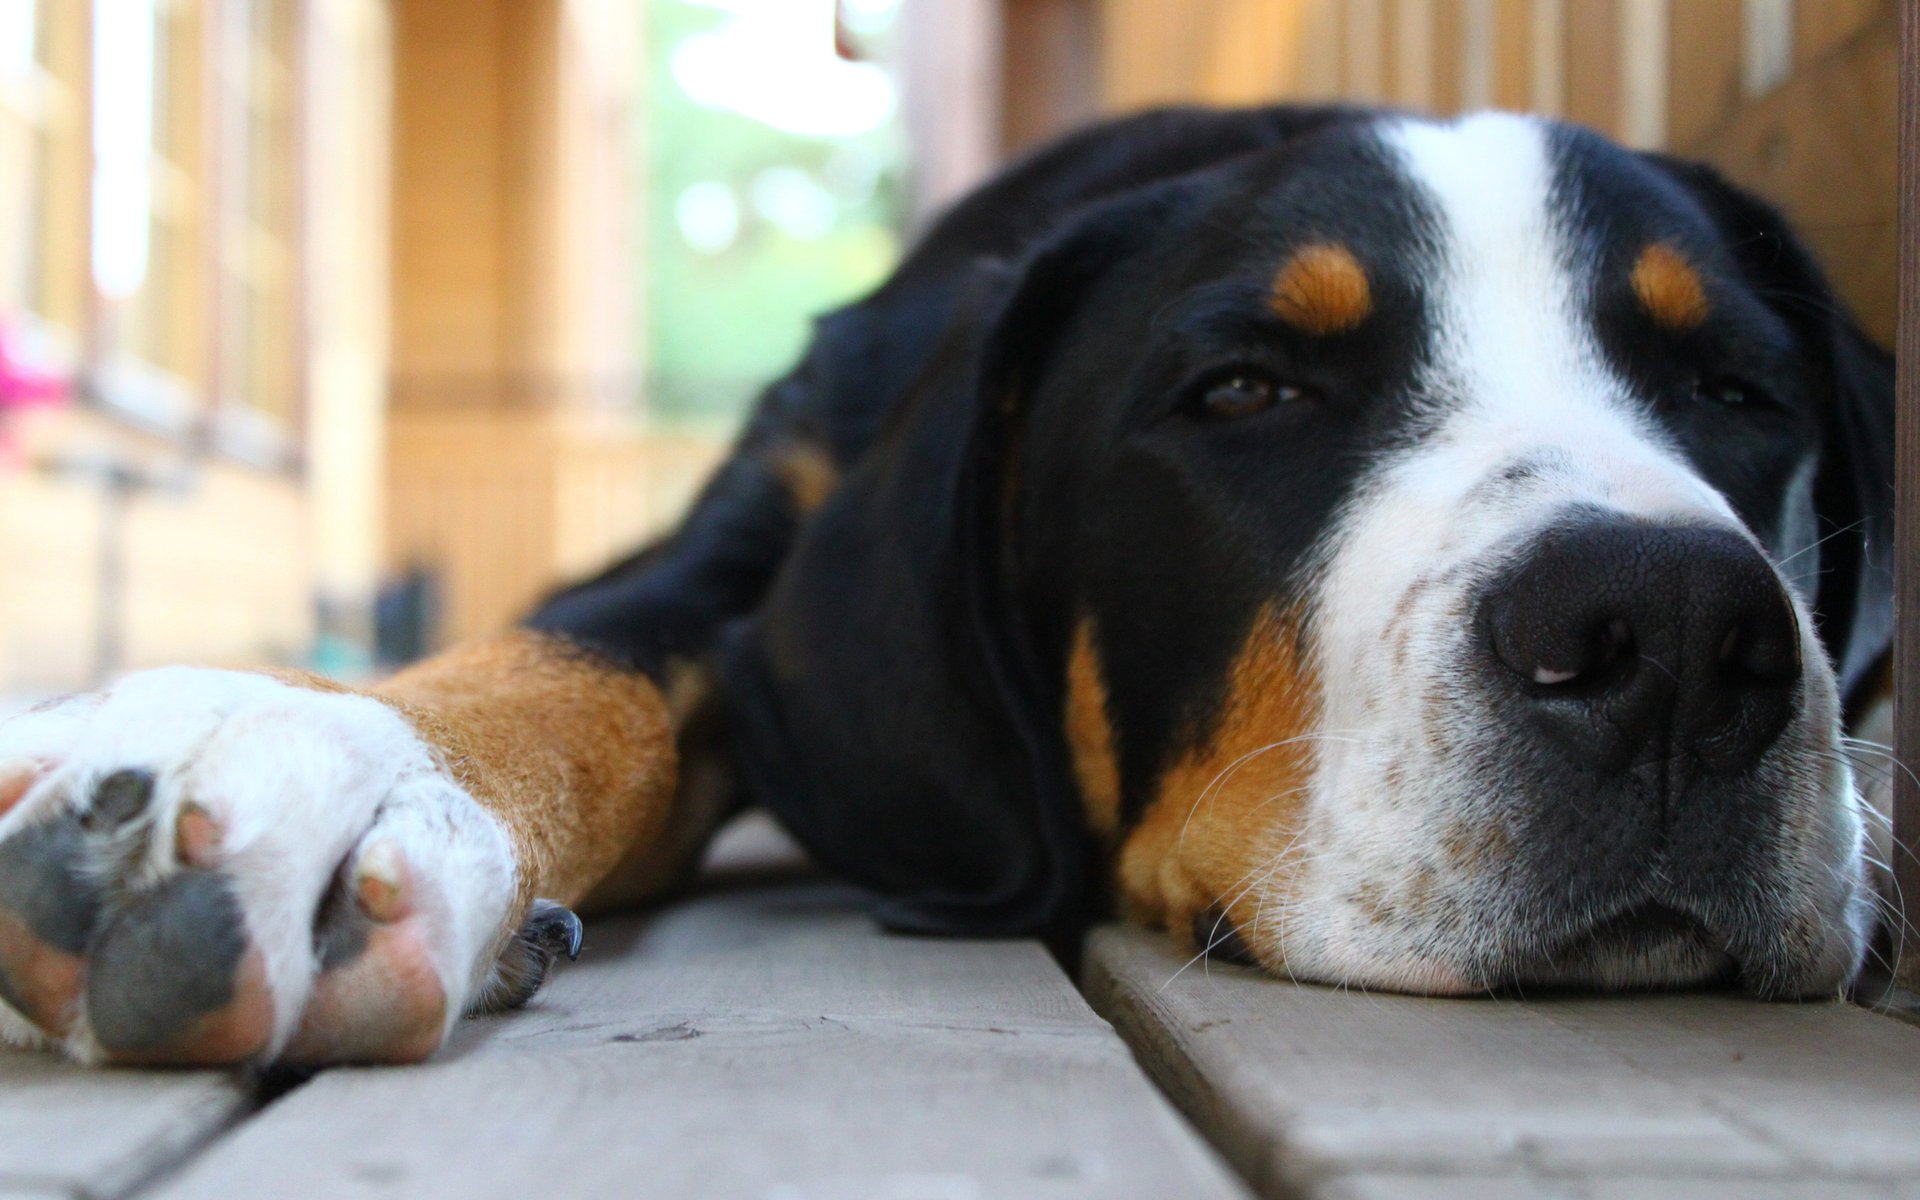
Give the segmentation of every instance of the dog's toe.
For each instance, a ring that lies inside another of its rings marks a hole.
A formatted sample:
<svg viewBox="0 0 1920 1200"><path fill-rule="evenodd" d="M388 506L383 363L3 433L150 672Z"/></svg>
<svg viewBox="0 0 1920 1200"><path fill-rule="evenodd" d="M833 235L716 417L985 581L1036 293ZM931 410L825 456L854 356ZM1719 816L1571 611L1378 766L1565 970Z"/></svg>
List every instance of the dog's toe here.
<svg viewBox="0 0 1920 1200"><path fill-rule="evenodd" d="M152 890L140 894L108 917L90 950L85 1010L94 1040L109 1059L122 1062L237 1063L250 1060L265 1050L273 1032L275 1006L261 952L248 941L241 903L231 883L217 872L189 869L174 874Z"/></svg>
<svg viewBox="0 0 1920 1200"><path fill-rule="evenodd" d="M86 833L77 814L67 812L17 829L0 844L0 998L46 1034L62 1037L70 1026L85 977L85 953L101 911L102 889L83 867Z"/></svg>
<svg viewBox="0 0 1920 1200"><path fill-rule="evenodd" d="M391 838L376 835L365 845L324 909L315 934L321 968L313 994L284 1059L297 1065L331 1062L401 1063L422 1060L438 1046L448 1021L448 995L431 951L430 915L420 909L415 872L403 848Z"/></svg>

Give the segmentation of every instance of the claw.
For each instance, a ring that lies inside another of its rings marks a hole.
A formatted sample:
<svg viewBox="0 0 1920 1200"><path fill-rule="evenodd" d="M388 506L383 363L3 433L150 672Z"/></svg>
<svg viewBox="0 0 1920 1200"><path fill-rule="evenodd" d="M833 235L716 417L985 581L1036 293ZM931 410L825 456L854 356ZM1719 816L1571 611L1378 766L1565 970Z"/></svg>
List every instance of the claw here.
<svg viewBox="0 0 1920 1200"><path fill-rule="evenodd" d="M553 956L564 952L570 961L577 961L583 940L584 931L582 922L572 911L554 901L536 899L519 936L533 942Z"/></svg>
<svg viewBox="0 0 1920 1200"><path fill-rule="evenodd" d="M497 1011L519 1007L531 999L541 986L555 958L564 952L570 960L577 960L583 938L583 928L578 916L554 900L535 900L521 927L508 942L477 1005L484 1011Z"/></svg>

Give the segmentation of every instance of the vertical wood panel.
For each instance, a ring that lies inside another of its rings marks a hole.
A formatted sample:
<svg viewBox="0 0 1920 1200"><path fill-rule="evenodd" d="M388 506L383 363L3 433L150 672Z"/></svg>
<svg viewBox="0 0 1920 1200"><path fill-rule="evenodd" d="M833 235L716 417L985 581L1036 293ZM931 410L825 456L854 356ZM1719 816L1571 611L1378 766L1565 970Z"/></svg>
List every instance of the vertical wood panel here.
<svg viewBox="0 0 1920 1200"><path fill-rule="evenodd" d="M1619 36L1622 76L1621 136L1628 145L1643 149L1659 149L1668 143L1668 63L1670 34L1668 0L1623 0Z"/></svg>
<svg viewBox="0 0 1920 1200"><path fill-rule="evenodd" d="M1531 66L1530 75L1530 107L1536 112L1551 116L1562 115L1566 106L1566 17L1564 0L1531 0L1529 37Z"/></svg>
<svg viewBox="0 0 1920 1200"><path fill-rule="evenodd" d="M1386 0L1349 0L1345 6L1342 30L1346 96L1357 101L1377 100L1386 98L1385 52L1387 43Z"/></svg>
<svg viewBox="0 0 1920 1200"><path fill-rule="evenodd" d="M1002 65L1001 142L1003 154L1012 155L1092 119L1100 109L1099 49L1100 30L1097 0L1013 0L1005 6Z"/></svg>
<svg viewBox="0 0 1920 1200"><path fill-rule="evenodd" d="M1426 109L1433 103L1433 0L1390 0L1387 28L1388 95L1394 103L1417 109Z"/></svg>
<svg viewBox="0 0 1920 1200"><path fill-rule="evenodd" d="M1668 134L1670 144L1683 153L1702 137L1724 124L1743 98L1741 42L1739 34L1744 8L1743 0L1674 0L1669 9Z"/></svg>
<svg viewBox="0 0 1920 1200"><path fill-rule="evenodd" d="M1794 17L1793 56L1796 66L1805 66L1858 34L1882 14L1893 8L1897 0L1807 0L1796 6Z"/></svg>
<svg viewBox="0 0 1920 1200"><path fill-rule="evenodd" d="M1563 50L1565 64L1566 116L1616 138L1623 134L1621 17L1624 0L1574 0L1566 5Z"/></svg>
<svg viewBox="0 0 1920 1200"><path fill-rule="evenodd" d="M1758 96L1777 86L1790 76L1794 64L1795 0L1746 0L1742 26L1743 66L1743 86L1747 96ZM1813 0L1825 4L1828 0Z"/></svg>
<svg viewBox="0 0 1920 1200"><path fill-rule="evenodd" d="M1304 8L1300 33L1299 95L1304 99L1324 101L1342 96L1342 20L1343 6L1341 0L1303 0Z"/></svg>
<svg viewBox="0 0 1920 1200"><path fill-rule="evenodd" d="M1190 23L1198 28L1204 40L1196 48L1200 53L1195 65L1200 73L1194 92L1203 100L1220 104L1252 104L1297 95L1299 82L1299 46L1305 6L1298 0L1215 0L1201 9L1210 19Z"/></svg>
<svg viewBox="0 0 1920 1200"><path fill-rule="evenodd" d="M1430 11L1428 59L1431 83L1429 105L1433 111L1449 114L1462 110L1468 89L1464 78L1467 68L1467 49L1464 7L1466 0L1429 0L1428 7ZM1481 78L1485 78L1485 66L1484 62L1475 65Z"/></svg>
<svg viewBox="0 0 1920 1200"><path fill-rule="evenodd" d="M1531 99L1532 6L1529 0L1495 0L1493 11L1494 26L1493 71L1490 103L1502 109L1523 109L1529 107Z"/></svg>
<svg viewBox="0 0 1920 1200"><path fill-rule="evenodd" d="M1496 103L1499 10L1497 0L1459 0L1459 50L1455 64L1458 74L1456 101L1458 109L1470 111L1493 107Z"/></svg>
<svg viewBox="0 0 1920 1200"><path fill-rule="evenodd" d="M1899 239L1900 311L1897 335L1898 389L1896 558L1895 753L1899 763L1920 763L1920 519L1920 379L1920 131L1920 7L1908 2L1901 6L1898 122L1900 227L1906 235ZM1895 773L1894 833L1896 846L1892 857L1897 896L1904 910L1903 930L1911 930L1920 919L1920 860L1913 851L1920 846L1920 785L1905 771ZM1905 944L1899 963L1902 982L1910 988L1920 987L1920 950Z"/></svg>

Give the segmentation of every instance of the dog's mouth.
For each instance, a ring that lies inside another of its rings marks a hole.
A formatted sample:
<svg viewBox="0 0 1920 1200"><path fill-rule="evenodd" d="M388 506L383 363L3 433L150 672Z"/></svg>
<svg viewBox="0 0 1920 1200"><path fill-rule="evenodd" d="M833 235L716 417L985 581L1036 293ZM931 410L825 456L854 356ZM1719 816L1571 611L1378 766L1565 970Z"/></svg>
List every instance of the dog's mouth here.
<svg viewBox="0 0 1920 1200"><path fill-rule="evenodd" d="M1696 916L1659 902L1644 902L1602 919L1534 954L1514 972L1506 990L1541 987L1552 989L1660 990L1737 985L1740 965L1728 950L1725 941Z"/></svg>
<svg viewBox="0 0 1920 1200"><path fill-rule="evenodd" d="M1690 915L1661 903L1647 902L1605 919L1586 932L1570 940L1563 949L1569 953L1631 949L1686 936L1705 936L1706 930L1698 920Z"/></svg>

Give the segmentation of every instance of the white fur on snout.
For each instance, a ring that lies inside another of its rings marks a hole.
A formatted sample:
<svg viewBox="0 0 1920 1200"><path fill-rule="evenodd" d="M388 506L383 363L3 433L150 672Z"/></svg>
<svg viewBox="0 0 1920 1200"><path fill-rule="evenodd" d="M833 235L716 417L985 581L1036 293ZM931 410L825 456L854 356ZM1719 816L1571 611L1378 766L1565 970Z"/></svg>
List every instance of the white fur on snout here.
<svg viewBox="0 0 1920 1200"><path fill-rule="evenodd" d="M115 889L149 888L182 867L175 855L177 823L189 803L205 809L222 828L213 866L231 882L252 944L260 950L275 1003L270 1058L293 1037L315 980L314 919L339 867L376 838L397 844L412 870L416 906L427 914L427 948L446 992L448 1025L458 1018L496 956L514 895L514 857L505 829L453 781L442 764L398 712L371 698L301 689L252 673L170 668L130 676L103 694L0 725L0 770L11 760L51 764L52 769L0 824L0 839L57 806L84 805L97 782L122 769L145 769L156 776L152 802L127 831L145 847L132 862L110 854L95 866ZM67 1051L86 1062L101 1056L84 1024L67 1039ZM0 1007L0 1036L33 1038L31 1028Z"/></svg>
<svg viewBox="0 0 1920 1200"><path fill-rule="evenodd" d="M1626 383L1610 369L1582 310L1593 281L1553 206L1553 176L1544 126L1525 118L1487 114L1444 124L1408 120L1387 125L1382 139L1440 220L1441 268L1422 288L1436 327L1428 369L1415 386L1423 435L1361 482L1329 543L1313 608L1314 657L1325 686L1324 724L1351 736L1320 744L1308 803L1305 866L1275 888L1267 957L1299 977L1434 992L1478 985L1458 965L1496 961L1504 935L1527 919L1496 863L1459 850L1501 817L1502 784L1463 765L1491 741L1489 705L1459 667L1471 651L1476 590L1505 554L1576 509L1726 529L1758 545L1726 501L1645 416ZM1840 986L1857 965L1864 937L1857 802L1837 746L1838 706L1832 674L1802 598L1790 588L1807 666L1797 715L1768 758L1802 839L1772 885L1795 912L1815 914L1824 939L1811 984ZM1644 970L1668 970L1656 954Z"/></svg>

